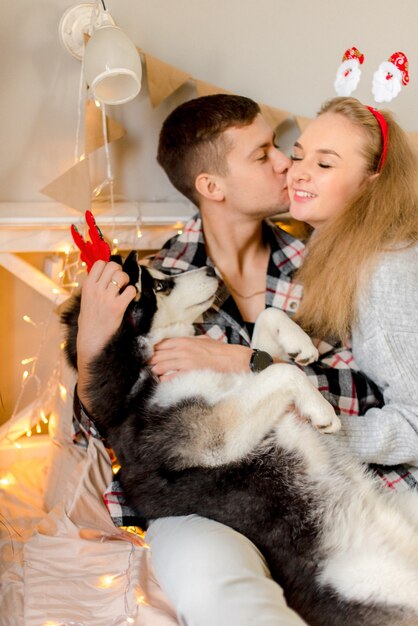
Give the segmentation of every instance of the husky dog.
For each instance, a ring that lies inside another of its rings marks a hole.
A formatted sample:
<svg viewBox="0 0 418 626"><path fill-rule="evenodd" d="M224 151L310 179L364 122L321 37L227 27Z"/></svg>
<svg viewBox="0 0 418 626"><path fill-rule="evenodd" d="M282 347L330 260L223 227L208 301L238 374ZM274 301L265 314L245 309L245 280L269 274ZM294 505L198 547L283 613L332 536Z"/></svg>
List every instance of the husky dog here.
<svg viewBox="0 0 418 626"><path fill-rule="evenodd" d="M332 434L341 426L333 410L298 367L291 363L275 363L260 373L234 374L198 370L159 384L147 364L154 344L164 338L193 334L192 322L213 302L218 282L211 267L169 277L153 269L139 266L135 253L131 253L123 266L138 294L127 310L122 325L91 365L89 399L98 427L114 449L122 468L120 478L130 504L150 519L166 516L196 513L229 525L252 540L265 556L273 578L282 586L288 603L312 626L407 626L418 625L418 496L386 493L370 473L341 450ZM257 346L282 357L291 355L304 364L318 356L308 336L282 312L268 308L257 321L254 335ZM62 318L67 327L67 358L76 367L76 337L80 298L74 298Z"/></svg>

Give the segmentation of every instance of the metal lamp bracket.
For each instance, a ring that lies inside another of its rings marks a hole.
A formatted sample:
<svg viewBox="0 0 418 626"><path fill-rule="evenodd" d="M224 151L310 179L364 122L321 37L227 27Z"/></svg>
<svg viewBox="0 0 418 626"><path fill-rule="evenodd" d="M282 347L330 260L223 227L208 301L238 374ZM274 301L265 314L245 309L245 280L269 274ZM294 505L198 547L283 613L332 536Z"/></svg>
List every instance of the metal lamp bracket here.
<svg viewBox="0 0 418 626"><path fill-rule="evenodd" d="M61 42L65 49L69 52L76 58L82 60L84 49L84 34L91 35L92 30L97 18L97 3L84 3L69 8L63 15L60 21L59 28L59 34ZM113 18L107 13L107 20L114 24Z"/></svg>

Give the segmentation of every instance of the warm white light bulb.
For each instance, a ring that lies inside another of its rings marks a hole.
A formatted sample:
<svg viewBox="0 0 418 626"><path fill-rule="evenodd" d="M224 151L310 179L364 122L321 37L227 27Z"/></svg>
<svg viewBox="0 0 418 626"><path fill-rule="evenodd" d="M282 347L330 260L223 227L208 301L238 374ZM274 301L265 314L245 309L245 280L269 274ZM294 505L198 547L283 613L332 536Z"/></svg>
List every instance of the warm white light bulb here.
<svg viewBox="0 0 418 626"><path fill-rule="evenodd" d="M2 487L6 487L15 484L16 480L12 473L8 472L0 478L0 484Z"/></svg>
<svg viewBox="0 0 418 626"><path fill-rule="evenodd" d="M25 315L24 314L23 319L26 323L32 324L33 326L37 326L30 317L31 316Z"/></svg>
<svg viewBox="0 0 418 626"><path fill-rule="evenodd" d="M26 365L36 360L36 357L28 357L30 358L23 359L21 360L21 364L24 365Z"/></svg>
<svg viewBox="0 0 418 626"><path fill-rule="evenodd" d="M59 390L60 396L63 401L65 401L67 397L67 391L63 384L59 384Z"/></svg>
<svg viewBox="0 0 418 626"><path fill-rule="evenodd" d="M100 586L103 588L108 588L112 585L115 578L115 576L109 575L105 575L100 578Z"/></svg>

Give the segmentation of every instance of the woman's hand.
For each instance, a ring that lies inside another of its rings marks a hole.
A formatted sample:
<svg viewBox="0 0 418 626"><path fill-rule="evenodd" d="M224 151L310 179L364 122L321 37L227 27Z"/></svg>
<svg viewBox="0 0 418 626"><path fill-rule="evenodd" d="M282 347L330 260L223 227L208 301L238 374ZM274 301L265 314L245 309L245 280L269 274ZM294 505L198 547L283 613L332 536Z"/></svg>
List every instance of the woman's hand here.
<svg viewBox="0 0 418 626"><path fill-rule="evenodd" d="M78 359L78 393L81 401L85 404L85 390L88 380L88 367L92 360L100 351L117 330L121 324L126 308L135 296L136 290L134 286L130 285L123 289L129 281L129 277L122 269L120 265L112 261L107 263L103 261L96 261L84 282L82 290L80 313L78 323L77 349Z"/></svg>
<svg viewBox="0 0 418 626"><path fill-rule="evenodd" d="M154 348L154 353L149 363L152 367L152 372L159 377L160 381L169 380L181 373L199 369L209 369L221 372L248 372L251 353L251 348L244 346L224 343L206 336L196 336L192 337L183 337L166 339L157 344Z"/></svg>

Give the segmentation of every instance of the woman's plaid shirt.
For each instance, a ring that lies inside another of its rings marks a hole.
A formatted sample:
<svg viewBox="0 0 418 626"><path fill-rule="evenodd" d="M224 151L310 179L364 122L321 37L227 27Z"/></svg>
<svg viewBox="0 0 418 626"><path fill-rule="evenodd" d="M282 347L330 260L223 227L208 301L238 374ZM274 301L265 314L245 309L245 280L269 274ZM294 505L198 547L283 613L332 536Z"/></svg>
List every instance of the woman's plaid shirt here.
<svg viewBox="0 0 418 626"><path fill-rule="evenodd" d="M369 407L381 405L381 396L376 386L358 371L349 348L345 346L336 346L323 342L318 346L321 354L319 361L303 369L310 380L334 407L337 413L356 415L363 414ZM263 234L271 249L266 281L265 305L276 307L291 315L297 310L302 294L301 286L295 283L293 278L302 261L305 248L304 243L282 230L266 222L263 228ZM169 274L175 274L213 264L206 251L201 219L198 214L186 224L183 233L169 240L152 261L152 266ZM196 334L204 334L221 341L249 346L250 339L247 329L235 302L224 284L220 283L215 303L203 316L202 320L195 324ZM127 506L120 483L115 479L104 495L105 502L115 524L119 526L145 525L142 517ZM75 437L79 442L86 434L100 437L98 430L80 404L75 393Z"/></svg>

